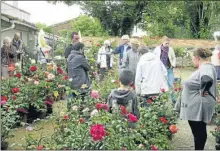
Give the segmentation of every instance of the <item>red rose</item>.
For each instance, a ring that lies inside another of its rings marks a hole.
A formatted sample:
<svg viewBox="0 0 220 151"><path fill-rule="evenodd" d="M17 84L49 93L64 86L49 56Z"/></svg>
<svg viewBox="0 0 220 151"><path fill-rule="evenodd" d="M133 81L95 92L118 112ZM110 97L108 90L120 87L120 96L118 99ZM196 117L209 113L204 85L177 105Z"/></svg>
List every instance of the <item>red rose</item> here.
<svg viewBox="0 0 220 151"><path fill-rule="evenodd" d="M94 124L96 125L91 126L90 130L90 134L93 138L94 141L102 140L105 135L105 129L103 125L99 124Z"/></svg>
<svg viewBox="0 0 220 151"><path fill-rule="evenodd" d="M1 101L7 101L8 100L7 96L1 96Z"/></svg>
<svg viewBox="0 0 220 151"><path fill-rule="evenodd" d="M183 88L179 87L178 90L181 91L182 89Z"/></svg>
<svg viewBox="0 0 220 151"><path fill-rule="evenodd" d="M123 115L126 115L127 113L126 107L124 106L120 106L121 112Z"/></svg>
<svg viewBox="0 0 220 151"><path fill-rule="evenodd" d="M11 99L16 100L16 96L15 95L11 97L13 98Z"/></svg>
<svg viewBox="0 0 220 151"><path fill-rule="evenodd" d="M29 68L30 69L28 70L33 72L37 70L37 67L36 66L32 66Z"/></svg>
<svg viewBox="0 0 220 151"><path fill-rule="evenodd" d="M172 125L174 124L170 125L170 127L169 128L172 133L177 133L178 129L176 126L177 125Z"/></svg>
<svg viewBox="0 0 220 151"><path fill-rule="evenodd" d="M160 117L160 121L165 124L168 123L168 120L165 119L165 117Z"/></svg>
<svg viewBox="0 0 220 151"><path fill-rule="evenodd" d="M57 70L58 74L63 74L63 70L59 67L57 65Z"/></svg>
<svg viewBox="0 0 220 151"><path fill-rule="evenodd" d="M147 103L151 104L152 102L150 98L149 100L148 98Z"/></svg>
<svg viewBox="0 0 220 151"><path fill-rule="evenodd" d="M127 150L124 146L122 149L123 150Z"/></svg>
<svg viewBox="0 0 220 151"><path fill-rule="evenodd" d="M138 120L136 116L130 113L129 112L128 117L129 122L136 122L134 123L138 122Z"/></svg>
<svg viewBox="0 0 220 151"><path fill-rule="evenodd" d="M101 110L102 104L101 103L97 103L96 105L96 109L99 110Z"/></svg>
<svg viewBox="0 0 220 151"><path fill-rule="evenodd" d="M68 120L69 118L68 114L67 116L66 114L64 117L65 120Z"/></svg>
<svg viewBox="0 0 220 151"><path fill-rule="evenodd" d="M16 73L15 76L15 77L20 78L21 76L21 74L20 73Z"/></svg>
<svg viewBox="0 0 220 151"><path fill-rule="evenodd" d="M43 102L47 105L52 106L53 102L51 100L47 100Z"/></svg>
<svg viewBox="0 0 220 151"><path fill-rule="evenodd" d="M39 146L38 145L37 150L41 150L45 147L43 146Z"/></svg>
<svg viewBox="0 0 220 151"><path fill-rule="evenodd" d="M68 80L68 76L64 76L63 79L64 80Z"/></svg>
<svg viewBox="0 0 220 151"><path fill-rule="evenodd" d="M12 93L18 93L19 92L19 88L15 87L17 88L12 88Z"/></svg>
<svg viewBox="0 0 220 151"><path fill-rule="evenodd" d="M83 124L87 121L83 118L80 118L79 121L82 125Z"/></svg>
<svg viewBox="0 0 220 151"><path fill-rule="evenodd" d="M152 150L158 150L158 148L154 145L152 145Z"/></svg>
<svg viewBox="0 0 220 151"><path fill-rule="evenodd" d="M91 97L95 99L99 99L100 97L99 92L96 90L92 90L91 95Z"/></svg>

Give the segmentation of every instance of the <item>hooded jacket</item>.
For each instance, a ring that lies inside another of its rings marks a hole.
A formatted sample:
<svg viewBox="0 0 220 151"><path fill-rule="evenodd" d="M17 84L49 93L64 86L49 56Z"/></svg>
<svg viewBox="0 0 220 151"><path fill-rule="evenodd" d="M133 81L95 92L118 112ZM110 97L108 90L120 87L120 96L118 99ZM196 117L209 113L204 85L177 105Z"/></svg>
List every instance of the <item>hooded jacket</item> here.
<svg viewBox="0 0 220 151"><path fill-rule="evenodd" d="M134 91L129 90L113 89L108 98L107 104L108 104L112 112L114 112L120 110L120 106L125 106L128 113L132 113L133 114L139 119L140 115L138 107L137 97Z"/></svg>
<svg viewBox="0 0 220 151"><path fill-rule="evenodd" d="M158 57L151 52L148 52L141 56L137 66L135 82L136 89L136 93L139 94L143 95L156 94L160 93L162 88L166 91L168 90L167 74L167 70L163 64Z"/></svg>
<svg viewBox="0 0 220 151"><path fill-rule="evenodd" d="M71 87L73 89L79 90L81 94L82 93L86 92L86 89L81 87L83 84L87 84L86 85L89 89L90 85L90 80L88 74L89 69L90 71L90 67L88 63L88 62L85 57L82 53L78 51L72 50L70 55L69 55L67 60L68 64L68 75L69 79L72 78Z"/></svg>

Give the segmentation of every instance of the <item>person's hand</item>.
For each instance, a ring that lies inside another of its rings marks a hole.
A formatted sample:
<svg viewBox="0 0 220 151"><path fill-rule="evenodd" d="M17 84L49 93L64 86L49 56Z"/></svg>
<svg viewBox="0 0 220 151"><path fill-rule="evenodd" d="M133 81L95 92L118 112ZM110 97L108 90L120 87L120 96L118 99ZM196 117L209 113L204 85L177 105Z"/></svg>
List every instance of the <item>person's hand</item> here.
<svg viewBox="0 0 220 151"><path fill-rule="evenodd" d="M203 93L200 92L200 94L203 98L204 97L208 95L209 95L208 91L206 91Z"/></svg>

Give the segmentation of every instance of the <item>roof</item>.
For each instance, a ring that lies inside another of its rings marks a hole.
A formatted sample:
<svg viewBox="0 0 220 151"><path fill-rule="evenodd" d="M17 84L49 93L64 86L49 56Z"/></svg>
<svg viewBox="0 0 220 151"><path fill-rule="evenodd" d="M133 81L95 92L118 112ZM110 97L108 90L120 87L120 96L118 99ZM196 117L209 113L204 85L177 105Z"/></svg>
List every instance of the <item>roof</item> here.
<svg viewBox="0 0 220 151"><path fill-rule="evenodd" d="M24 11L24 10L9 4L2 1L2 3L3 3L9 6L19 10L20 11L21 11L30 15L30 13L26 11Z"/></svg>
<svg viewBox="0 0 220 151"><path fill-rule="evenodd" d="M55 24L48 26L50 27L54 27L67 23L76 19L77 18L79 17L76 17L69 20L66 20L66 21Z"/></svg>
<svg viewBox="0 0 220 151"><path fill-rule="evenodd" d="M31 28L37 30L37 28L35 24L33 23L28 22L22 19L20 19L16 17L15 17L5 14L2 13L1 15L1 19L6 20L4 21L10 22L15 21L15 23L30 27ZM8 19L4 19L4 17L6 18Z"/></svg>

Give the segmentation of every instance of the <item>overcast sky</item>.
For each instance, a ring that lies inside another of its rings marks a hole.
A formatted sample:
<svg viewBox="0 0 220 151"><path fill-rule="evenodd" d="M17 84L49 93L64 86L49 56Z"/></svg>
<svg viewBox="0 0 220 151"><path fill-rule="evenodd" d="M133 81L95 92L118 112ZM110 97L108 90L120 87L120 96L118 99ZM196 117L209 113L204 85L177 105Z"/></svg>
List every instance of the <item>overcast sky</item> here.
<svg viewBox="0 0 220 151"><path fill-rule="evenodd" d="M30 22L36 23L37 22L45 23L48 25L50 25L65 21L76 17L80 15L82 12L79 6L75 5L71 6L68 6L60 2L55 5L52 4L45 1L18 1L18 8L22 9L30 13ZM6 3L11 4L13 4L13 1L6 1Z"/></svg>

